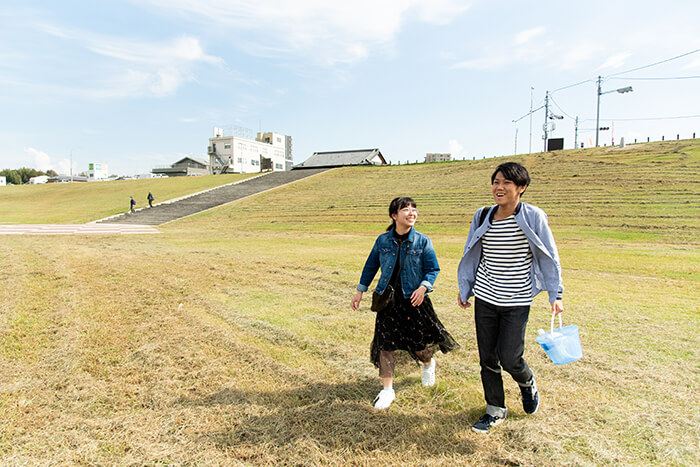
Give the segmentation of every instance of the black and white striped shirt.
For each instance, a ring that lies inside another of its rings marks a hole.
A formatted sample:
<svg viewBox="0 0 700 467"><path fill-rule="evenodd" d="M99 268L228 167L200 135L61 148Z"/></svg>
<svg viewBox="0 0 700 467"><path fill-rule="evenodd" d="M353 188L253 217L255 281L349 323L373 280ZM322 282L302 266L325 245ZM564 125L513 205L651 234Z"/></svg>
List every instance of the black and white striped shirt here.
<svg viewBox="0 0 700 467"><path fill-rule="evenodd" d="M514 215L502 220L494 220L491 226L482 238L482 256L477 271L473 294L480 299L498 306L526 306L532 303L532 287L531 276L532 254L526 236L516 223Z"/></svg>

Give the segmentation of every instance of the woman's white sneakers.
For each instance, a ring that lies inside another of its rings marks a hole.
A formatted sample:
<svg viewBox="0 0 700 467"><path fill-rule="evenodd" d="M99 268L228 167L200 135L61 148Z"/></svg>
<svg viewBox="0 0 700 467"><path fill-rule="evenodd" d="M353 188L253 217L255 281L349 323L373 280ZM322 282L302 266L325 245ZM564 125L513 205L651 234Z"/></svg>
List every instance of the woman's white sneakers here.
<svg viewBox="0 0 700 467"><path fill-rule="evenodd" d="M422 385L428 387L433 386L436 381L435 371L436 367L436 362L434 358L432 358L429 366L427 367L423 364L422 371Z"/></svg>
<svg viewBox="0 0 700 467"><path fill-rule="evenodd" d="M391 388L383 388L379 393L375 399L374 404L374 408L379 410L388 408L395 399L395 391Z"/></svg>
<svg viewBox="0 0 700 467"><path fill-rule="evenodd" d="M379 392L374 401L374 408L380 410L388 408L391 405L395 398L395 391L391 388L384 388ZM435 385L436 379L435 375L436 363L435 359L432 358L429 366L422 365L422 385L427 387Z"/></svg>

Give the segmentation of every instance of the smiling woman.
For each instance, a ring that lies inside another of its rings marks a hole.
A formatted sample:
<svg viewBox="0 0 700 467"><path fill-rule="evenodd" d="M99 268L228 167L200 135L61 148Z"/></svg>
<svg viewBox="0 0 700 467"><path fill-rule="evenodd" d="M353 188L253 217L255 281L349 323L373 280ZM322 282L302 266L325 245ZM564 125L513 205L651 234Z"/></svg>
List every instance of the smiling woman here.
<svg viewBox="0 0 700 467"><path fill-rule="evenodd" d="M390 299L381 301L381 307L373 306L372 310L377 312L374 336L371 347L371 361L379 370L383 388L375 399L374 409L387 409L395 398L393 383L395 361L394 354L396 350L407 350L416 361L422 362L422 386L434 386L436 378L435 374L436 362L432 355L437 346L444 353L459 347L437 317L427 293L432 291L435 280L440 270L431 240L413 228L419 214L415 201L408 197L398 197L391 201L388 212L392 220L386 232L378 237L364 266L356 294L351 302L352 310L358 310L363 293L368 289L380 267L382 271L374 295L384 297L388 295Z"/></svg>

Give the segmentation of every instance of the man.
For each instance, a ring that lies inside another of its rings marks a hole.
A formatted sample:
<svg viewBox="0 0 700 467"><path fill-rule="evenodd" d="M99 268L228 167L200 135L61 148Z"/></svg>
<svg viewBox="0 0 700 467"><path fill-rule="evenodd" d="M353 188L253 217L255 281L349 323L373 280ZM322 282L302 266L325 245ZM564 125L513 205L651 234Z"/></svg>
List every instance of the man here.
<svg viewBox="0 0 700 467"><path fill-rule="evenodd" d="M552 314L563 312L561 272L557 248L545 214L541 209L519 201L531 181L526 168L515 162L500 164L491 177L494 206L481 208L475 213L458 271L459 294L457 303L463 308L471 307L468 298L475 295L475 323L481 370L481 375L487 406L485 415L472 426L474 431L485 433L505 420L507 414L501 369L505 369L520 386L524 412L534 414L539 406L539 395L533 373L523 358L525 332L532 300L540 291L548 291Z"/></svg>

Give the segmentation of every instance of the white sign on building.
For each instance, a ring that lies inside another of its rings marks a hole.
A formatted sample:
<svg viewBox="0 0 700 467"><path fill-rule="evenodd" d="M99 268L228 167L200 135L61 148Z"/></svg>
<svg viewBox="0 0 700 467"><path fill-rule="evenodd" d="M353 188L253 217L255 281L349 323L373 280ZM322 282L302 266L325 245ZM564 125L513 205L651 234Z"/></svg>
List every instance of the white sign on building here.
<svg viewBox="0 0 700 467"><path fill-rule="evenodd" d="M88 174L88 180L92 181L95 180L103 180L109 177L107 164L95 163L89 163Z"/></svg>

